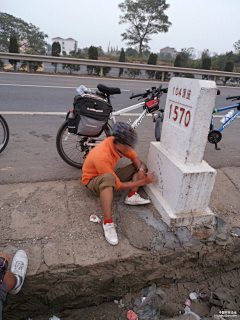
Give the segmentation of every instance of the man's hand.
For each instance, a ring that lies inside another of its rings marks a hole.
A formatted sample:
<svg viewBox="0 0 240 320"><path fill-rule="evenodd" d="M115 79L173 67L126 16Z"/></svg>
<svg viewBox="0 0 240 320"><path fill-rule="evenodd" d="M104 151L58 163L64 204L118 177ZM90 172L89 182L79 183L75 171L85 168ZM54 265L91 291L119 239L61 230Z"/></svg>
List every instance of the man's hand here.
<svg viewBox="0 0 240 320"><path fill-rule="evenodd" d="M149 184L153 182L157 181L157 177L155 177L154 172L148 172L150 173L146 173L146 174L143 179L144 179L145 184Z"/></svg>
<svg viewBox="0 0 240 320"><path fill-rule="evenodd" d="M157 179L154 174L154 172L150 172L145 175L144 176L142 179L135 181L123 182L120 187L119 190L125 190L134 188L146 185L151 183L157 181Z"/></svg>

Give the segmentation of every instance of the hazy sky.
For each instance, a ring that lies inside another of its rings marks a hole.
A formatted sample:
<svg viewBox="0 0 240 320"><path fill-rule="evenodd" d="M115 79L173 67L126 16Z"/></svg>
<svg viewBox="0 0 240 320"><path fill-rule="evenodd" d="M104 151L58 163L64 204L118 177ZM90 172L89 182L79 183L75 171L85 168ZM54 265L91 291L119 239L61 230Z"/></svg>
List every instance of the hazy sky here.
<svg viewBox="0 0 240 320"><path fill-rule="evenodd" d="M90 45L101 46L106 52L110 41L110 46L120 48L122 47L127 48L126 44L122 42L120 34L124 31L127 25L118 25L120 13L118 5L122 0L89 0L85 1L81 0L43 0L39 1L27 0L0 0L0 11L11 14L33 24L50 37L47 40L50 44L53 37L72 38L78 41L78 48L89 47ZM192 47L196 49L196 55L204 49L209 49L211 53L224 53L228 51L234 50L233 44L240 39L240 25L239 21L240 5L240 0L166 0L170 7L166 12L172 25L167 33L162 33L152 36L152 41L148 42L152 52L159 52L161 48L168 46L174 47L179 51L183 48L187 48Z"/></svg>

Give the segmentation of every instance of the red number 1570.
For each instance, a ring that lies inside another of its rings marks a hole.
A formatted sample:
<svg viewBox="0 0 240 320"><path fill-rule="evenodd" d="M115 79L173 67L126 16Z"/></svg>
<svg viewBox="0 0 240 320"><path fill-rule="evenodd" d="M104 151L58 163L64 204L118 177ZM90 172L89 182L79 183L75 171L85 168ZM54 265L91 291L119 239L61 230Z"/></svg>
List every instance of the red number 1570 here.
<svg viewBox="0 0 240 320"><path fill-rule="evenodd" d="M171 103L170 108L169 115L169 119L171 119L171 114L173 120L176 121L179 119L179 125L181 125L182 121L182 119L185 126L185 127L189 127L188 126L190 122L191 114L189 110L186 112L185 108L181 107L175 106L173 110L173 107Z"/></svg>

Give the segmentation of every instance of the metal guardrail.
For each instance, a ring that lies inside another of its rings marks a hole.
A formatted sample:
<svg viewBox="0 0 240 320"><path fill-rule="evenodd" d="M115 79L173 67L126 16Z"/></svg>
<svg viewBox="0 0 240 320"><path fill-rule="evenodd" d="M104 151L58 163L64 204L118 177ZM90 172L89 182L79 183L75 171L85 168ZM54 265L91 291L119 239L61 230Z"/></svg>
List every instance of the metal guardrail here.
<svg viewBox="0 0 240 320"><path fill-rule="evenodd" d="M208 75L213 76L216 82L216 77L223 77L240 78L240 73L222 71L187 68L166 66L154 65L145 64L131 63L111 61L95 60L74 58L64 57L59 57L36 55L20 54L0 52L0 59L8 59L24 61L48 62L49 63L58 63L73 64L95 66L100 66L100 76L103 76L103 67L121 68L130 69L138 69L143 70L158 71L162 72L162 81L164 81L164 73L166 72L179 73L201 75Z"/></svg>

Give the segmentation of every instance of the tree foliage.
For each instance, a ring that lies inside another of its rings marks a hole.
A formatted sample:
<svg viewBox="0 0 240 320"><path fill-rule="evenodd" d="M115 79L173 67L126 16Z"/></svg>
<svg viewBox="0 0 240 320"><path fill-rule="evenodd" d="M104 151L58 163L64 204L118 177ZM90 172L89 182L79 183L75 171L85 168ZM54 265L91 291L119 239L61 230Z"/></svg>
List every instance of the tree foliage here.
<svg viewBox="0 0 240 320"><path fill-rule="evenodd" d="M228 60L225 66L224 71L229 72L233 72L234 66L234 62L232 60ZM226 84L226 82L231 78L229 77L224 77L223 80L224 84Z"/></svg>
<svg viewBox="0 0 240 320"><path fill-rule="evenodd" d="M120 53L119 62L125 62L125 53L123 48L122 48ZM122 73L123 75L124 69L123 68L119 68L119 77L121 77Z"/></svg>
<svg viewBox="0 0 240 320"><path fill-rule="evenodd" d="M59 57L61 52L61 46L59 42L53 42L52 47L52 56L56 56Z"/></svg>
<svg viewBox="0 0 240 320"><path fill-rule="evenodd" d="M6 13L0 12L0 51L8 51L9 46L10 42L10 38L12 34L16 35L19 46L23 48L26 46L26 51L30 49L34 50L41 54L45 51L45 47L46 43L44 39L48 37L46 33L41 32L39 28L35 27L32 23L29 24L23 20L12 15Z"/></svg>
<svg viewBox="0 0 240 320"><path fill-rule="evenodd" d="M156 80L161 80L162 78L162 71L157 71L155 76L156 78ZM170 77L170 74L168 72L164 72L164 81L168 81Z"/></svg>
<svg viewBox="0 0 240 320"><path fill-rule="evenodd" d="M53 42L52 47L52 56L56 56L59 57L61 52L61 46L59 42ZM55 68L55 74L57 71L57 63L52 63L52 64Z"/></svg>
<svg viewBox="0 0 240 320"><path fill-rule="evenodd" d="M9 51L11 53L19 53L19 48L16 35L14 33L13 36L12 34L10 38ZM16 66L19 61L20 60L15 60L9 59L9 63L14 67L14 71L16 71Z"/></svg>
<svg viewBox="0 0 240 320"><path fill-rule="evenodd" d="M88 50L88 53L89 59L94 60L98 60L98 51L97 47L93 46L90 46ZM100 70L96 69L100 67L88 66L87 66L87 71L89 75L92 75L95 71L95 73L99 73L100 71Z"/></svg>
<svg viewBox="0 0 240 320"><path fill-rule="evenodd" d="M64 63L63 62L62 67L63 70L68 69L70 74L74 71L79 71L80 69L80 65L74 64L70 64Z"/></svg>
<svg viewBox="0 0 240 320"><path fill-rule="evenodd" d="M141 75L141 70L137 69L128 69L124 72L127 73L130 78L134 78L135 80L135 77Z"/></svg>
<svg viewBox="0 0 240 320"><path fill-rule="evenodd" d="M206 49L202 52L201 59L201 63L202 61L201 68L201 69L208 70L212 69L211 68L212 60L210 56L210 53L208 49ZM202 79L204 79L208 80L209 78L209 76L207 75L202 75Z"/></svg>
<svg viewBox="0 0 240 320"><path fill-rule="evenodd" d="M69 70L70 75L73 71L79 71L81 69L80 65L76 64L72 64L62 63L62 69L65 70L65 69ZM65 57L72 57L74 56L70 55L64 54Z"/></svg>
<svg viewBox="0 0 240 320"><path fill-rule="evenodd" d="M0 58L0 69L1 71L4 67L4 63Z"/></svg>
<svg viewBox="0 0 240 320"><path fill-rule="evenodd" d="M129 46L126 50L126 56L131 57L137 57L138 55L138 54L137 50L134 49L130 47Z"/></svg>
<svg viewBox="0 0 240 320"><path fill-rule="evenodd" d="M175 59L174 66L175 67L181 67L182 65L182 55L180 54L178 54Z"/></svg>
<svg viewBox="0 0 240 320"><path fill-rule="evenodd" d="M119 24L123 24L125 23L130 24L129 28L125 32L121 34L123 40L126 40L128 45L138 47L139 56L142 57L142 50L149 48L148 44L151 39L150 36L156 34L160 32L167 32L172 23L168 21L168 16L163 12L170 6L166 2L166 0L124 0L124 2L120 3L119 6L120 9L123 14L120 18Z"/></svg>
<svg viewBox="0 0 240 320"><path fill-rule="evenodd" d="M42 67L42 62L34 61L22 61L21 66L22 69L26 69L27 67L27 62L29 65L29 71L32 72L32 71L35 72L37 71L37 69ZM26 52L26 54L35 55L37 55L37 52L33 50L30 50Z"/></svg>
<svg viewBox="0 0 240 320"><path fill-rule="evenodd" d="M193 54L194 48L190 47L192 48L185 48L181 49L181 53L180 51L182 63L182 67L187 67L187 64L188 60L192 58Z"/></svg>
<svg viewBox="0 0 240 320"><path fill-rule="evenodd" d="M157 54L151 53L149 56L147 64L152 65L156 65L157 63ZM155 77L156 71L150 70L146 70L146 72L148 75L149 79L153 79Z"/></svg>
<svg viewBox="0 0 240 320"><path fill-rule="evenodd" d="M101 47L98 47L90 46L88 50L88 53L89 59L96 60L98 60L98 54ZM87 71L89 75L95 74L99 76L100 74L100 67L96 66L97 67L91 66L87 66ZM111 68L112 67L103 67L103 75L105 76L110 72Z"/></svg>
<svg viewBox="0 0 240 320"><path fill-rule="evenodd" d="M235 51L237 54L240 54L240 40L239 40L233 44Z"/></svg>
<svg viewBox="0 0 240 320"><path fill-rule="evenodd" d="M174 66L175 67L182 67L182 55L180 54L178 54L175 59ZM180 74L176 72L173 74L177 77L179 77Z"/></svg>

